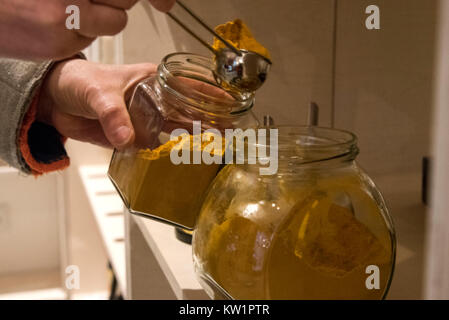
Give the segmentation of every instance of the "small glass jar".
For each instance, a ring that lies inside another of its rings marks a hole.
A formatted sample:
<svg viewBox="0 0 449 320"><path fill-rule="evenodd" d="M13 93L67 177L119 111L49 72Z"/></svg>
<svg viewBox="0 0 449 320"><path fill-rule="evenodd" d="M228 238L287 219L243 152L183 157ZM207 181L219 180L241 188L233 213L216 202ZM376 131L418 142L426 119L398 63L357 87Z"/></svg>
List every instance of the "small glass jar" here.
<svg viewBox="0 0 449 320"><path fill-rule="evenodd" d="M193 257L196 272L202 285L212 298L256 299L380 299L385 297L389 288L394 268L396 245L393 224L381 194L372 181L360 168L355 161L358 151L355 136L349 132L332 129L313 127L279 127L278 132L279 140L277 148L279 157L277 174L269 176L259 175L260 164L230 164L221 170L211 186L203 204L193 237Z"/></svg>
<svg viewBox="0 0 449 320"><path fill-rule="evenodd" d="M200 132L213 128L221 132L228 128L245 128L257 126L258 122L251 110L254 103L254 94L248 93L242 94L234 93L230 94L217 85L213 74L214 64L212 59L193 54L183 53L175 53L165 57L159 66L157 74L138 83L129 106L129 113L135 130L136 136L134 144L126 150L115 150L110 165L108 174L130 212L159 220L182 228L193 229L206 190L222 166L216 163L210 164L173 164L170 158L171 147L170 136L174 129L183 129L194 137L193 121L200 121Z"/></svg>

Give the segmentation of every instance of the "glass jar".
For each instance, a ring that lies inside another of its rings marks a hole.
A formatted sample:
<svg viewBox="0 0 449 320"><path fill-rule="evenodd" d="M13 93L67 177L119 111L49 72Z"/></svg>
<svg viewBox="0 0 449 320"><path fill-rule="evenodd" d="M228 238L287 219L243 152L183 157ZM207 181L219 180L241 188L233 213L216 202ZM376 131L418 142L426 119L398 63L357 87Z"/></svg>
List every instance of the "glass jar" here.
<svg viewBox="0 0 449 320"><path fill-rule="evenodd" d="M358 153L356 138L352 133L333 129L313 127L279 127L278 132L278 146L270 146L278 151L278 172L270 176L259 175L259 164L228 164L216 177L204 201L193 237L193 257L196 272L202 285L212 298L258 299L380 299L385 297L389 288L394 268L396 243L393 225L382 196L370 178L360 169L355 160Z"/></svg>
<svg viewBox="0 0 449 320"><path fill-rule="evenodd" d="M235 93L230 94L217 85L213 74L214 64L212 59L193 54L183 53L175 53L165 57L159 66L157 74L139 83L136 88L129 106L129 112L136 134L134 145L125 150L114 150L108 174L130 212L152 218L184 228L193 229L206 190L222 166L216 163L210 164L201 163L195 164L175 164L171 161L170 154L174 146L170 136L174 129L182 129L191 136L188 142L193 141L191 152L195 149L195 135L200 136L205 130L213 128L221 132L228 128L244 128L257 126L258 122L251 111L254 101L254 94L250 93L241 94ZM199 126L195 133L194 122Z"/></svg>

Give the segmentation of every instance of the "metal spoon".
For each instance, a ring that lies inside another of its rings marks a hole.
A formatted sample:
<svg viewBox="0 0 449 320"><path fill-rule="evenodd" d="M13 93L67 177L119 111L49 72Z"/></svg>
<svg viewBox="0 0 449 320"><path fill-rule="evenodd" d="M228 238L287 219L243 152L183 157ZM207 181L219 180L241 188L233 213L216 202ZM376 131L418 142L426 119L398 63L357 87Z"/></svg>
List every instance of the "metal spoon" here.
<svg viewBox="0 0 449 320"><path fill-rule="evenodd" d="M215 69L214 71L217 81L221 85L228 85L240 91L247 92L253 92L260 88L265 81L269 70L272 63L269 59L257 53L250 51L238 49L219 35L195 14L184 4L178 0L177 3L181 7L207 30L228 47L217 51L207 42L201 38L169 11L167 14L171 18L185 30L207 48L216 55L215 64Z"/></svg>

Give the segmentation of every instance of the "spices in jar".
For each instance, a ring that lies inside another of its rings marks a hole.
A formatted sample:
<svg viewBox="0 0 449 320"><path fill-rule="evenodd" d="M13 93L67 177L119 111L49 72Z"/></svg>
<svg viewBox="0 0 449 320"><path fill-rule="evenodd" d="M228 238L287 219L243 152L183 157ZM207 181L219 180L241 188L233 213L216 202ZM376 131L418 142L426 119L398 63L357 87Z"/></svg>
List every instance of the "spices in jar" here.
<svg viewBox="0 0 449 320"><path fill-rule="evenodd" d="M391 282L395 259L395 238L393 225L381 195L371 180L357 165L355 160L358 150L355 137L351 133L334 129L310 127L279 127L279 172L272 176L260 176L257 169L258 165L244 164L231 164L222 169L214 181L204 201L193 238L193 250L195 269L203 286L210 296L215 298L256 299L380 299L385 297Z"/></svg>
<svg viewBox="0 0 449 320"><path fill-rule="evenodd" d="M153 214L159 219L171 222L188 229L193 229L196 217L202 204L203 196L211 181L220 169L221 164L206 164L202 162L198 164L174 164L170 156L170 152L177 152L187 148L190 152L190 160L195 152L203 153L213 138L211 133L203 133L197 139L192 135L182 135L176 140L170 140L154 149L141 149L131 157L123 156L112 163L109 171L112 176L119 176L118 170L129 172L127 176L122 176L123 179L116 179L115 182L121 190L132 211ZM212 157L217 150L212 149L211 153ZM200 144L195 143L198 139Z"/></svg>

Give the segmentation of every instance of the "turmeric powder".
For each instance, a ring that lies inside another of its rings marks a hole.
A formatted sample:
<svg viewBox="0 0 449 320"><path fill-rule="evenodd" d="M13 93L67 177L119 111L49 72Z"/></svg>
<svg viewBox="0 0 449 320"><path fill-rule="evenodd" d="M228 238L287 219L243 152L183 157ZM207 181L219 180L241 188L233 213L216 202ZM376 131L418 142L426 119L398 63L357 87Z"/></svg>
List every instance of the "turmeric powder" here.
<svg viewBox="0 0 449 320"><path fill-rule="evenodd" d="M230 202L225 202L224 208L218 206L215 201L204 203L200 219L210 219L210 222L200 221L201 225L209 224L211 229L208 233L196 232L194 254L205 262L202 266L207 274L234 299L380 299L384 294L391 268L392 251L388 233L370 228L381 215L373 200L361 192L356 178L320 179L316 189L298 191L293 188L287 188L282 190L278 200L279 206L274 208L271 201L255 201L263 198L262 188L250 196L254 204L248 204L248 197L236 197ZM350 208L344 207L334 201L341 190L347 190L355 197L364 210L365 221L360 221ZM381 290L368 290L364 284L367 278L366 269L371 264L379 268ZM224 216L218 224L212 222L221 210L225 210ZM297 199L293 202L280 204L280 199Z"/></svg>
<svg viewBox="0 0 449 320"><path fill-rule="evenodd" d="M239 19L225 23L216 27L215 30L219 35L236 47L242 49L254 52L259 54L269 59L271 58L269 51L256 40L249 29L243 21ZM226 47L219 39L215 38L214 40L213 47L216 51L222 49Z"/></svg>
<svg viewBox="0 0 449 320"><path fill-rule="evenodd" d="M121 191L123 197L131 212L143 213L188 229L193 229L197 215L201 207L204 193L220 168L220 164L173 164L170 158L170 154L173 149L183 148L185 142L189 144L191 158L194 151L205 150L212 140L213 134L205 133L198 140L200 144L195 143L196 139L191 135L186 138L183 134L179 140L171 140L152 150L148 149L142 149L130 154L125 153L115 154L120 159L113 159L109 172ZM211 150L211 154L219 151L221 156L224 151L224 141L221 151Z"/></svg>

